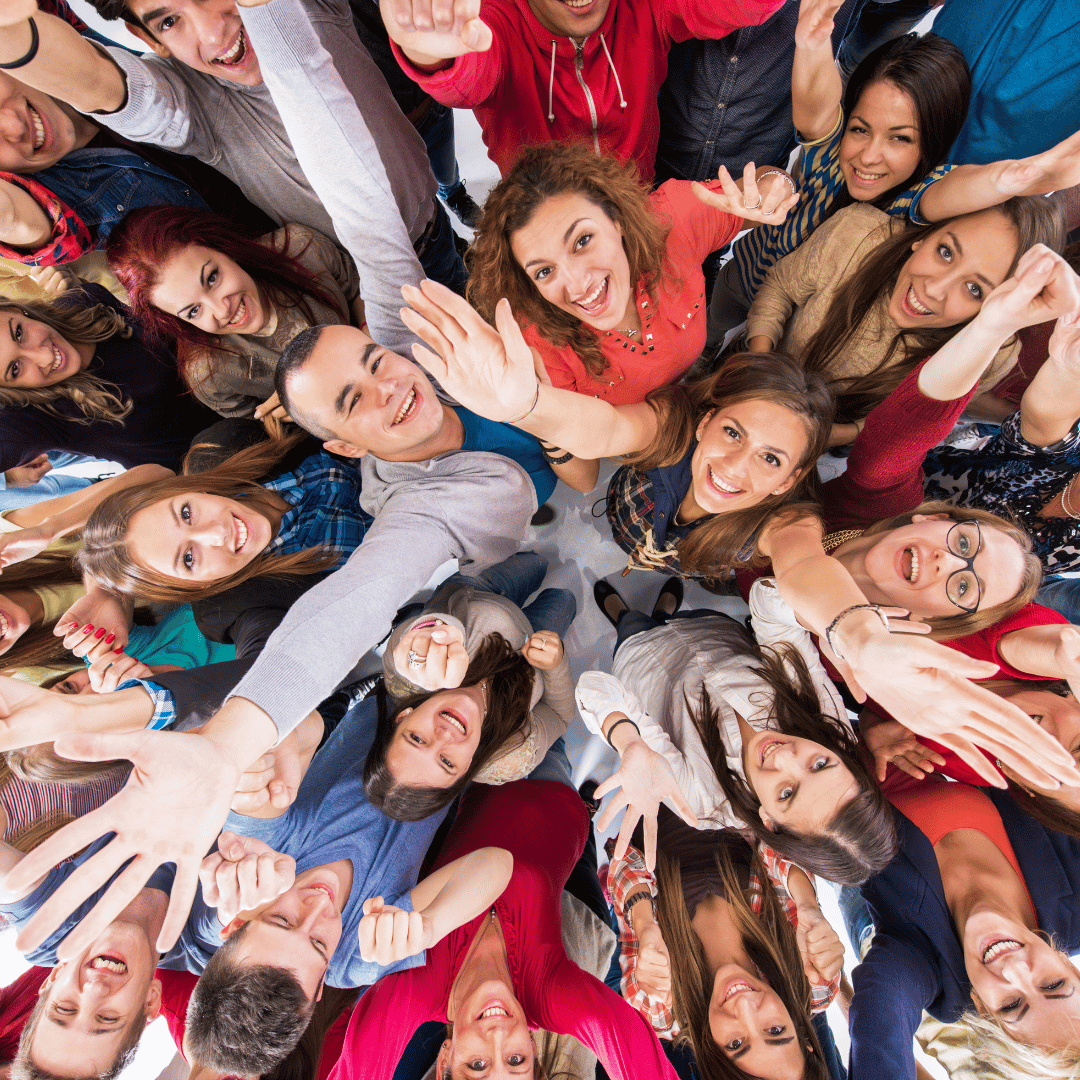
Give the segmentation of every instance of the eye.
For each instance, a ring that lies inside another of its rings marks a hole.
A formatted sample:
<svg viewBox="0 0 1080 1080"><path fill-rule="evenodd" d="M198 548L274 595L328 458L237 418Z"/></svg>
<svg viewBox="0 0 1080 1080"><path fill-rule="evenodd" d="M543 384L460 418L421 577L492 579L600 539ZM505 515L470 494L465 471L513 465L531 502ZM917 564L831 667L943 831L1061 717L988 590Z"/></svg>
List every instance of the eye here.
<svg viewBox="0 0 1080 1080"><path fill-rule="evenodd" d="M1065 982L1065 978L1060 978L1049 985L1039 988L1044 992L1052 992L1061 988Z"/></svg>
<svg viewBox="0 0 1080 1080"><path fill-rule="evenodd" d="M119 1020L119 1016L114 1016L98 1015L96 1018L98 1023L107 1024L114 1024Z"/></svg>
<svg viewBox="0 0 1080 1080"><path fill-rule="evenodd" d="M486 1062L482 1059L475 1059L475 1060L467 1063L467 1067L472 1071L479 1072L483 1070L486 1066Z"/></svg>
<svg viewBox="0 0 1080 1080"><path fill-rule="evenodd" d="M854 122L848 126L848 133L861 134L866 134L867 130L863 125L856 122Z"/></svg>
<svg viewBox="0 0 1080 1080"><path fill-rule="evenodd" d="M189 504L183 504L180 511L180 518L187 524L191 524L191 513Z"/></svg>
<svg viewBox="0 0 1080 1080"><path fill-rule="evenodd" d="M767 453L763 456L766 463L774 467L779 467L781 463L779 459L775 454Z"/></svg>
<svg viewBox="0 0 1080 1080"><path fill-rule="evenodd" d="M66 1005L54 1004L54 1011L62 1015L73 1015L76 1013L76 1009Z"/></svg>
<svg viewBox="0 0 1080 1080"><path fill-rule="evenodd" d="M194 563L194 557L192 549L188 548L184 553L182 557L182 564L184 568L190 571L193 569Z"/></svg>
<svg viewBox="0 0 1080 1080"><path fill-rule="evenodd" d="M743 1044L743 1039L735 1039L726 1045L725 1049L734 1052L739 1050Z"/></svg>
<svg viewBox="0 0 1080 1080"><path fill-rule="evenodd" d="M551 272L551 267L545 267L538 270L534 273L534 281L541 281L547 278Z"/></svg>
<svg viewBox="0 0 1080 1080"><path fill-rule="evenodd" d="M157 29L159 33L173 29L177 21L176 16L165 16L158 24Z"/></svg>
<svg viewBox="0 0 1080 1080"><path fill-rule="evenodd" d="M948 244L942 242L938 244L937 251L939 255L945 262L949 262L951 263L953 255L951 248Z"/></svg>
<svg viewBox="0 0 1080 1080"><path fill-rule="evenodd" d="M23 337L23 328L21 324L15 323L11 333L12 339L17 343L22 343Z"/></svg>
<svg viewBox="0 0 1080 1080"><path fill-rule="evenodd" d="M811 766L811 772L817 772L823 770L829 765L829 757L822 757L815 760Z"/></svg>
<svg viewBox="0 0 1080 1080"><path fill-rule="evenodd" d="M780 1037L786 1029L786 1025L774 1025L768 1029L767 1034L772 1037Z"/></svg>
<svg viewBox="0 0 1080 1080"><path fill-rule="evenodd" d="M574 244L574 249L578 250L584 247L591 241L593 234L585 233L578 237Z"/></svg>
<svg viewBox="0 0 1080 1080"><path fill-rule="evenodd" d="M444 766L452 770L454 767L452 762L448 759L444 757L441 757L440 760Z"/></svg>
<svg viewBox="0 0 1080 1080"><path fill-rule="evenodd" d="M213 269L207 274L206 281L206 287L212 289L218 281L219 276L219 272L217 269Z"/></svg>
<svg viewBox="0 0 1080 1080"><path fill-rule="evenodd" d="M524 1055L517 1054L509 1056L507 1064L511 1066L516 1066L523 1065L526 1059L525 1059Z"/></svg>
<svg viewBox="0 0 1080 1080"><path fill-rule="evenodd" d="M778 798L781 802L790 800L795 790L793 785L787 785L779 793Z"/></svg>
<svg viewBox="0 0 1080 1080"><path fill-rule="evenodd" d="M894 136L894 141L896 141L907 144L913 144L914 140L910 136L902 135L898 135Z"/></svg>
<svg viewBox="0 0 1080 1080"><path fill-rule="evenodd" d="M737 440L740 438L740 434L738 430L728 425L724 425L724 430L732 439Z"/></svg>
<svg viewBox="0 0 1080 1080"><path fill-rule="evenodd" d="M7 377L11 380L17 379L21 371L21 363L18 361L13 361L9 366L7 372Z"/></svg>
<svg viewBox="0 0 1080 1080"><path fill-rule="evenodd" d="M955 588L958 595L961 599L965 596L969 590L969 583L965 577L961 577L958 582Z"/></svg>
<svg viewBox="0 0 1080 1080"><path fill-rule="evenodd" d="M411 742L415 745L423 745L423 740L415 732L411 732L408 736Z"/></svg>
<svg viewBox="0 0 1080 1080"><path fill-rule="evenodd" d="M371 364L370 370L373 375L378 370L381 363L382 357L380 356L374 359Z"/></svg>
<svg viewBox="0 0 1080 1080"><path fill-rule="evenodd" d="M957 541L958 554L966 556L970 550L971 546L971 542L969 537L962 533L960 533L958 543Z"/></svg>
<svg viewBox="0 0 1080 1080"><path fill-rule="evenodd" d="M966 287L973 299L978 300L983 300L983 290L977 283L973 282L966 283Z"/></svg>
<svg viewBox="0 0 1080 1080"><path fill-rule="evenodd" d="M198 318L199 313L201 309L201 305L196 304L189 308L185 316L189 321L193 321Z"/></svg>
<svg viewBox="0 0 1080 1080"><path fill-rule="evenodd" d="M1014 1011L1020 1007L1023 1002L1021 997L1001 1005L999 1011L1003 1013Z"/></svg>

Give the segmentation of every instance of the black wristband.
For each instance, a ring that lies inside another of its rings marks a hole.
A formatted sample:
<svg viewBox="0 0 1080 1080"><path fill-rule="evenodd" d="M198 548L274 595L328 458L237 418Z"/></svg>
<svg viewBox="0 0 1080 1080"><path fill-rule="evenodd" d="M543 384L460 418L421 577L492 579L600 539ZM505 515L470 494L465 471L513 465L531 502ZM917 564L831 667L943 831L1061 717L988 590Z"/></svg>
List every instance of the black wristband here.
<svg viewBox="0 0 1080 1080"><path fill-rule="evenodd" d="M626 899L624 909L628 919L635 904L643 900L648 900L655 911L655 907L651 893L646 889L641 888Z"/></svg>
<svg viewBox="0 0 1080 1080"><path fill-rule="evenodd" d="M605 737L614 750L614 747L611 738L612 734L617 727L624 723L628 723L632 725L639 736L640 736L640 730L635 722L629 718L625 716L618 720L609 728L606 736Z"/></svg>
<svg viewBox="0 0 1080 1080"><path fill-rule="evenodd" d="M28 50L25 55L15 61L4 63L0 63L0 69L7 70L20 68L30 63L36 56L39 49L40 42L39 33L34 18L30 17L28 21L31 29L31 41Z"/></svg>
<svg viewBox="0 0 1080 1080"><path fill-rule="evenodd" d="M558 465L563 464L571 460L575 456L570 452L566 452L559 456L554 456L550 454L542 448L542 452L545 459L550 465Z"/></svg>

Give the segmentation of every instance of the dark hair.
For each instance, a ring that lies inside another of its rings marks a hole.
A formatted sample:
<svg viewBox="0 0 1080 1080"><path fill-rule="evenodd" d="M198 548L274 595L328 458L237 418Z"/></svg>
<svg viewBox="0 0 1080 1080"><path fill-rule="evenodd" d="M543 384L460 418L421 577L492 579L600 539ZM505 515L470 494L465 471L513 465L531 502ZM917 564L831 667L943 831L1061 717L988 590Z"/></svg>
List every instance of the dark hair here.
<svg viewBox="0 0 1080 1080"><path fill-rule="evenodd" d="M292 420L316 438L325 441L335 438L335 433L313 421L299 410L288 392L290 377L306 364L319 341L326 326L316 325L301 331L283 350L275 367L274 386L280 402Z"/></svg>
<svg viewBox="0 0 1080 1080"><path fill-rule="evenodd" d="M378 718L375 739L364 765L364 790L369 802L389 817L401 821L418 821L430 816L451 803L474 776L496 755L522 743L530 727L533 669L519 652L499 633L490 633L471 660L461 685L467 687L488 681L488 703L481 729L479 743L467 771L447 788L422 788L398 783L387 766L386 755L397 730L396 723L404 710L416 707L442 691L415 695L400 702L392 714L387 707L385 684L380 682L377 692Z"/></svg>
<svg viewBox="0 0 1080 1080"><path fill-rule="evenodd" d="M756 916L741 889L728 845L719 842L714 853L731 913L745 951L791 1015L796 1038L805 1058L804 1080L828 1080L830 1075L811 1019L812 994L793 930L756 852L748 845L751 871L762 884L762 912ZM659 850L657 854L657 920L671 956L672 1010L681 1030L675 1042L689 1044L703 1080L745 1080L747 1074L717 1045L710 1032L709 1009L714 982L701 941L693 927L684 896L680 860Z"/></svg>
<svg viewBox="0 0 1080 1080"><path fill-rule="evenodd" d="M315 1002L309 1000L297 977L289 969L260 964L243 964L234 956L250 923L245 923L234 932L211 957L195 986L187 1009L186 1030L192 1058L199 1063L223 1073L258 1076L268 1071L283 1060L297 1045L313 1013Z"/></svg>
<svg viewBox="0 0 1080 1080"><path fill-rule="evenodd" d="M62 1073L54 1073L35 1064L30 1055L34 1036L47 1004L48 993L40 993L37 998L20 1036L16 1057L11 1065L11 1080L115 1080L133 1061L146 1024L145 1010L140 1009L130 1023L112 1066L101 1072L87 1073L76 1068Z"/></svg>
<svg viewBox="0 0 1080 1080"><path fill-rule="evenodd" d="M153 305L150 296L160 280L161 268L179 251L198 244L232 260L255 281L262 294L278 307L299 309L308 323L316 321L310 302L312 298L335 312L346 322L349 318L320 282L319 277L299 261L311 241L294 255L288 254L291 238L288 225L279 241L275 233L263 238L249 235L221 215L201 210L165 205L139 208L127 214L109 235L105 249L111 270L129 293L133 314L151 333L177 346L178 368L187 385L192 388L213 375L212 367L197 381L191 371L196 360L219 351L235 351L219 337Z"/></svg>
<svg viewBox="0 0 1080 1080"><path fill-rule="evenodd" d="M144 30L157 40L143 21L132 10L128 5L127 0L89 0L91 5L103 19L107 21L122 20Z"/></svg>
<svg viewBox="0 0 1080 1080"><path fill-rule="evenodd" d="M568 193L580 194L591 202L622 228L622 240L629 264L631 289L643 284L655 305L666 257L666 238L671 225L658 218L632 161L624 164L607 155L595 153L591 145L550 143L524 149L511 169L487 196L470 251L471 263L467 297L485 319L492 324L498 299L507 298L517 319L534 325L543 339L558 347L570 346L595 380L607 367L599 335L590 326L546 300L514 257L511 244L513 234L527 225L537 211L549 198Z"/></svg>
<svg viewBox="0 0 1080 1080"><path fill-rule="evenodd" d="M286 1058L263 1075L262 1080L316 1080L326 1034L342 1014L353 1007L359 995L358 989L342 989L324 986L321 998L317 1001L307 1026L297 1045Z"/></svg>
<svg viewBox="0 0 1080 1080"><path fill-rule="evenodd" d="M693 445L698 426L711 412L742 401L765 400L794 412L806 426L808 447L796 466L804 471L790 490L778 496L768 495L759 505L709 517L678 543L679 564L687 572L723 580L734 565L762 565L767 561L755 550L749 559L738 555L759 533L763 526L782 510L793 518L817 513L815 461L825 450L832 424L832 396L823 378L808 374L792 358L776 353L750 353L733 356L714 374L702 381L664 387L652 392L646 400L657 415L657 432L651 445L626 459L638 470L645 471L679 461Z"/></svg>
<svg viewBox="0 0 1080 1080"><path fill-rule="evenodd" d="M720 732L721 718L704 686L696 710L688 699L685 703L697 726L703 744L731 810L751 833L786 859L835 883L857 885L886 867L897 851L897 839L890 804L862 757L855 734L840 721L822 710L807 664L793 646L763 649L747 638L747 651L758 663L752 671L768 685L773 695L769 727L781 733L818 742L832 752L851 773L860 789L817 834L801 834L776 821L774 831L765 827L758 811L762 803L746 779L727 765L725 745Z"/></svg>
<svg viewBox="0 0 1080 1080"><path fill-rule="evenodd" d="M971 320L947 327L898 329L877 367L866 374L844 378L830 378L830 367L841 359L864 321L879 302L890 295L905 264L911 256L911 248L966 215L958 215L950 219L920 227L900 229L873 248L839 286L820 325L806 345L802 359L807 370L829 378L837 400L837 422L851 422L866 416L876 405L880 404L921 361L929 357ZM1021 256L1039 242L1058 252L1065 242L1064 217L1057 202L1040 196L1017 196L977 214L992 211L1002 214L1011 224L1017 236L1017 245L1006 276L1012 275Z"/></svg>
<svg viewBox="0 0 1080 1080"><path fill-rule="evenodd" d="M45 551L31 559L6 567L0 580L0 594L39 588L81 584L81 579L70 556L57 552ZM11 648L0 656L0 671L9 672L25 668L62 666L69 670L72 658L63 645L63 639L54 636L52 624L31 627L15 641Z"/></svg>
<svg viewBox="0 0 1080 1080"><path fill-rule="evenodd" d="M912 33L889 41L875 49L860 62L849 79L843 101L845 122L849 122L865 89L872 84L888 82L907 95L913 106L919 133L919 160L910 176L875 200L873 204L884 210L902 193L926 176L945 160L966 119L971 95L971 77L968 65L961 50L947 38L931 33L922 36ZM835 209L854 201L845 188L843 201Z"/></svg>

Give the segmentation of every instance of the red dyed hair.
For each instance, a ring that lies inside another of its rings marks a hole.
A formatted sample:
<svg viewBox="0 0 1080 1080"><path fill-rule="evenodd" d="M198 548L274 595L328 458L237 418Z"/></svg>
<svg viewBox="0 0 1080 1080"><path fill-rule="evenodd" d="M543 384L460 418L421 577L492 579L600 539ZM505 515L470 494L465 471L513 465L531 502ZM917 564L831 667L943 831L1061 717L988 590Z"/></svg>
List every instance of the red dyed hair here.
<svg viewBox="0 0 1080 1080"><path fill-rule="evenodd" d="M156 206L137 209L128 214L109 235L105 250L111 269L130 296L132 310L137 320L152 334L176 346L180 373L191 386L186 368L201 353L228 348L220 338L152 305L150 295L159 282L161 268L177 251L192 245L203 246L235 261L277 306L300 308L310 323L315 321L309 297L330 308L346 323L349 316L296 256L285 255L289 241L287 226L282 249L242 231L222 215L174 206Z"/></svg>

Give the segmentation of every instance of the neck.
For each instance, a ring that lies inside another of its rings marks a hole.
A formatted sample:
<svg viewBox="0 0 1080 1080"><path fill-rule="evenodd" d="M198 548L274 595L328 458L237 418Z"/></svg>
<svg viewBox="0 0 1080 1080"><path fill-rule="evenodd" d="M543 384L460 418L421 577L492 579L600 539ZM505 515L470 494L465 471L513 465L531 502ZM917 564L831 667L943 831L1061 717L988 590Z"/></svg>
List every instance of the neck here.
<svg viewBox="0 0 1080 1080"><path fill-rule="evenodd" d="M693 494L693 483L691 480L691 486L680 503L676 513L678 519L677 523L685 525L711 515L698 504Z"/></svg>
<svg viewBox="0 0 1080 1080"><path fill-rule="evenodd" d="M156 947L156 941L164 922L168 906L168 895L155 888L144 887L118 917L120 921L137 924L144 930L149 941Z"/></svg>
<svg viewBox="0 0 1080 1080"><path fill-rule="evenodd" d="M457 1002L466 1001L474 989L489 981L501 981L513 992L512 982L509 970L505 942L499 921L488 913L484 917L451 988L447 1009L447 1019L454 1023Z"/></svg>
<svg viewBox="0 0 1080 1080"><path fill-rule="evenodd" d="M755 966L744 948L741 935L734 920L731 903L718 895L710 894L699 903L691 924L702 945L707 965L712 976L724 965L735 964L749 972L756 971Z"/></svg>
<svg viewBox="0 0 1080 1080"><path fill-rule="evenodd" d="M272 529L272 536L276 536L279 531L283 514L289 508L290 504L275 492L264 489L261 494L253 496L248 499L248 505L270 522Z"/></svg>
<svg viewBox="0 0 1080 1080"><path fill-rule="evenodd" d="M69 118L73 123L75 134L75 143L73 149L79 149L84 147L100 132L100 127L83 115L75 110L65 102L55 99L60 108Z"/></svg>

